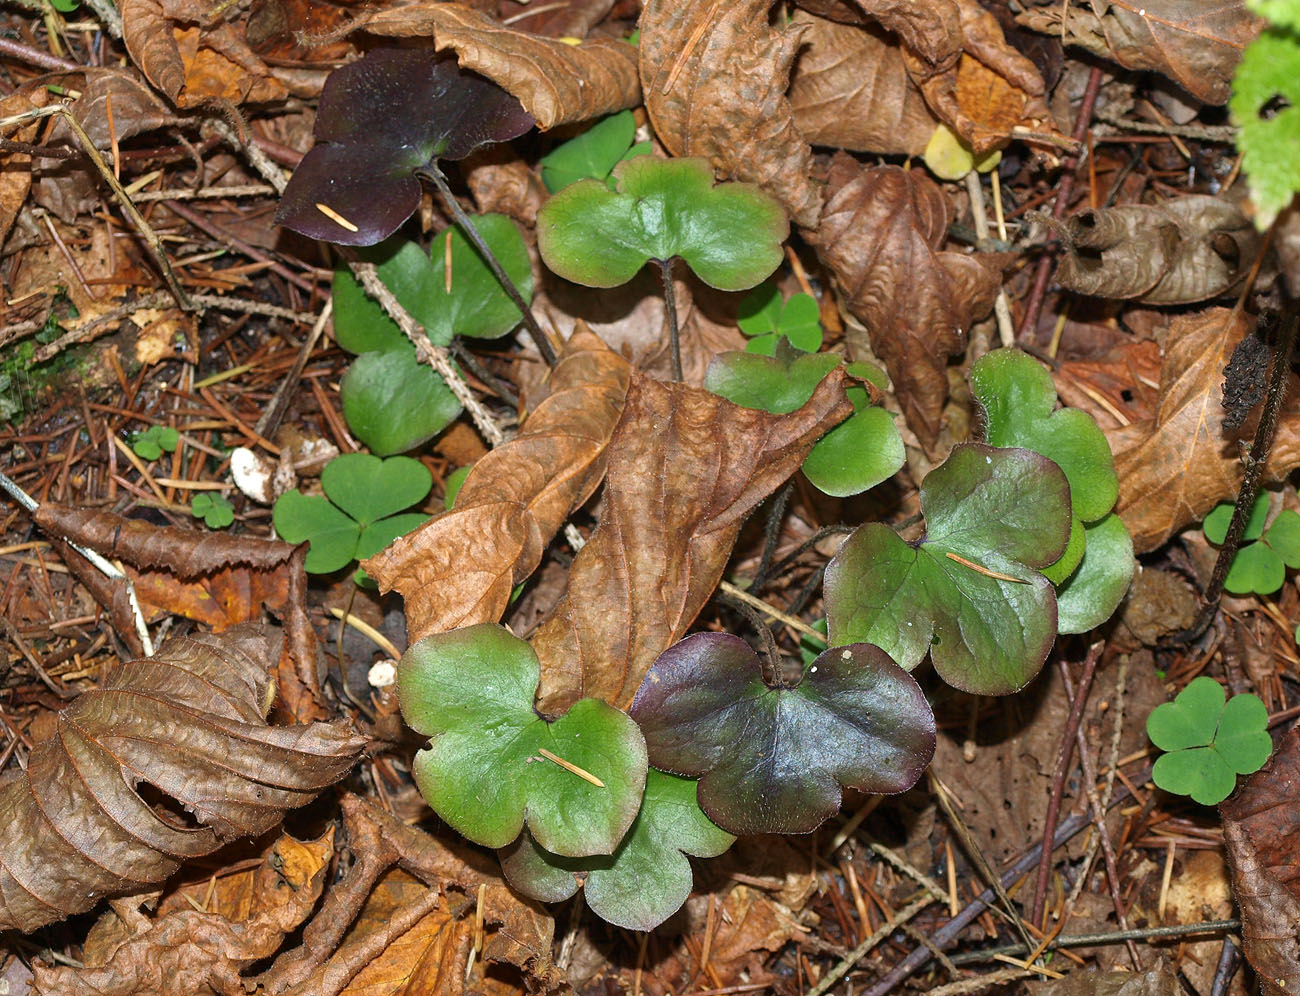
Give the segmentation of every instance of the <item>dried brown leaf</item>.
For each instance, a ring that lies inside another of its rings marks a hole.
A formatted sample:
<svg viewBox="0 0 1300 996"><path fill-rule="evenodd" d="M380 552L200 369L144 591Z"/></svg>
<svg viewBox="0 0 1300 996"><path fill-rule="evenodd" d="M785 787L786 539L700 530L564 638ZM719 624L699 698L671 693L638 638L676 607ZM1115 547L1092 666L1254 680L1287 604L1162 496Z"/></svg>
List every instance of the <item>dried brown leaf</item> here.
<svg viewBox="0 0 1300 996"><path fill-rule="evenodd" d="M506 27L487 14L460 3L421 2L385 10L354 22L369 33L395 37L433 37L438 52L453 48L461 65L493 80L519 100L544 131L565 123L582 121L635 106L641 102L636 46L615 38L590 38L577 46Z"/></svg>
<svg viewBox="0 0 1300 996"><path fill-rule="evenodd" d="M744 0L740 3L706 2L699 0L647 0L640 23L640 71L646 106L657 137L674 156L703 156L714 168L732 179L756 183L779 200L796 223L808 227L815 225L823 202L820 188L811 175L811 147L796 125L787 94L792 63L800 45L803 28L798 26L775 29L768 25L768 0Z"/></svg>
<svg viewBox="0 0 1300 996"><path fill-rule="evenodd" d="M717 585L745 516L796 470L816 440L850 413L839 372L830 374L803 408L784 416L738 407L707 391L633 375L624 412L610 444L608 476L601 522L573 563L566 597L531 640L543 667L538 707L560 713L580 697L597 697L626 709L645 673L659 653L683 636Z"/></svg>
<svg viewBox="0 0 1300 996"><path fill-rule="evenodd" d="M282 835L252 875L247 911L240 917L221 912L197 910L188 905L148 918L138 912L131 915L134 934L121 942L102 965L82 967L36 967L34 991L45 996L133 996L196 996L243 991L239 970L275 953L287 936L309 916L324 887L333 852L332 827L319 840L302 843Z"/></svg>
<svg viewBox="0 0 1300 996"><path fill-rule="evenodd" d="M32 184L32 160L30 155L10 151L5 157L5 167L0 173L0 245L4 242L26 200ZM42 86L29 93L21 91L15 92L0 99L0 119L14 116L45 105L49 92ZM11 140L32 143L36 137L41 122L33 122L5 136Z"/></svg>
<svg viewBox="0 0 1300 996"><path fill-rule="evenodd" d="M1073 4L1055 4L1031 9L1017 19L1034 30L1061 37L1063 16L1066 26L1065 41L1114 60L1128 69L1154 70L1174 80L1196 98L1215 105L1227 102L1232 78L1244 47L1260 32L1263 22L1248 12L1244 0L1142 0L1138 3L1121 0L1081 0Z"/></svg>
<svg viewBox="0 0 1300 996"><path fill-rule="evenodd" d="M864 152L921 155L939 122L906 71L903 53L896 37L876 25L857 26L820 18L801 10L795 12L792 23L803 28L803 45L792 77L789 98L799 131L813 144Z"/></svg>
<svg viewBox="0 0 1300 996"><path fill-rule="evenodd" d="M1026 989L1033 996L1179 996L1182 990L1176 978L1168 969L1159 968L1143 973L1120 971L1077 970L1062 978L1028 983Z"/></svg>
<svg viewBox="0 0 1300 996"><path fill-rule="evenodd" d="M92 907L103 897L135 891L169 876L183 859L210 853L229 840L267 831L291 808L303 805L349 770L364 742L337 725L267 727L263 718L270 704L268 672L279 654L279 646L262 627L244 626L221 637L201 636L171 640L154 658L126 662L113 671L103 687L83 694L59 714L57 734L33 747L25 774L0 787L0 927L27 931ZM145 801L136 788L144 784L161 799L155 806Z"/></svg>
<svg viewBox="0 0 1300 996"><path fill-rule="evenodd" d="M1086 210L1071 217L1064 228L1064 253L1056 277L1066 289L1095 296L1137 300L1143 303L1164 305L1192 303L1225 294L1243 279L1259 251L1260 237L1254 226L1234 204L1217 197L1190 194L1158 205L1126 205Z"/></svg>
<svg viewBox="0 0 1300 996"><path fill-rule="evenodd" d="M1300 731L1293 729L1283 736L1276 752L1265 768L1249 776L1236 794L1220 806L1235 897L1242 915L1244 952L1266 996L1282 996L1300 986L1300 868L1294 859L1300 844Z"/></svg>
<svg viewBox="0 0 1300 996"><path fill-rule="evenodd" d="M562 37L583 38L610 13L614 6L614 0L555 0L539 6L515 0L504 0L499 4L492 4L493 9L499 7L500 16L518 30L545 36L558 38Z"/></svg>
<svg viewBox="0 0 1300 996"><path fill-rule="evenodd" d="M482 458L468 475L452 511L439 515L363 564L384 590L397 590L404 596L410 639L481 622L497 621L506 608L512 588L537 568L547 544L569 515L591 495L604 473L605 449L622 410L629 374L628 364L588 331L574 333L550 378L550 393L529 416L517 436Z"/></svg>
<svg viewBox="0 0 1300 996"><path fill-rule="evenodd" d="M1103 429L1112 429L1151 417L1155 410L1161 365L1160 346L1152 339L1139 342L1121 343L1096 360L1070 360L1062 363L1053 373L1053 379L1063 405L1083 409L1093 416Z"/></svg>
<svg viewBox="0 0 1300 996"><path fill-rule="evenodd" d="M257 570L244 567L227 567L214 570L197 581L183 582L167 571L138 572L128 568L127 573L134 585L143 610L148 614L153 610L178 615L201 623L218 633L238 623L260 619L264 608L280 614L286 609L289 579L287 570Z"/></svg>
<svg viewBox="0 0 1300 996"><path fill-rule="evenodd" d="M1175 317L1162 337L1163 360L1157 409L1154 418L1107 432L1119 477L1120 490L1117 509L1133 537L1135 551L1142 553L1158 547L1177 531L1201 519L1216 503L1235 497L1242 476L1238 440L1252 440L1257 417L1250 418L1242 429L1230 433L1223 428L1222 373L1234 349L1246 332L1246 319L1224 308ZM1280 478L1300 464L1300 379L1291 374L1287 401L1281 414L1266 469L1267 477Z"/></svg>
<svg viewBox="0 0 1300 996"><path fill-rule="evenodd" d="M828 197L820 225L810 237L823 263L830 269L850 310L867 326L873 351L886 365L910 428L927 448L935 443L948 390L947 356L962 349L971 323L989 313L999 284L1001 257L977 256L941 251L949 218L948 204L938 186L920 171L891 166L867 168L841 153L832 162L828 185Z"/></svg>

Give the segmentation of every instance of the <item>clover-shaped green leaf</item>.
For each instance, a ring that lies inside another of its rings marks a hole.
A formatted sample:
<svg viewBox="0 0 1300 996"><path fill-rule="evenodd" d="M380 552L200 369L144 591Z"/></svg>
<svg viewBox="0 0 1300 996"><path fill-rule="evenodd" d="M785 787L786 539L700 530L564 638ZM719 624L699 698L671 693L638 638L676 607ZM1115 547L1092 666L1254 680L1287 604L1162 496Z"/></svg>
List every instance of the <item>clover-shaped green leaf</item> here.
<svg viewBox="0 0 1300 996"><path fill-rule="evenodd" d="M765 682L759 658L743 640L726 633L698 633L663 651L640 685L629 712L641 728L655 767L700 779L698 797L704 812L721 827L736 834L810 832L840 808L842 786L872 793L899 793L911 787L928 765L935 747L935 722L927 700L915 681L879 648L865 644L831 647L807 666L796 686L774 688Z"/></svg>
<svg viewBox="0 0 1300 996"><path fill-rule="evenodd" d="M618 188L612 192L600 181L586 180L569 186L546 202L537 218L538 249L546 266L563 278L589 287L610 287L627 282L650 260L683 259L703 282L722 290L741 290L754 286L775 270L782 257L781 246L789 232L786 215L776 200L751 183L714 184L712 169L703 158L663 159L641 156L621 162L613 172Z"/></svg>
<svg viewBox="0 0 1300 996"><path fill-rule="evenodd" d="M1257 211L1255 217L1257 228L1265 229L1300 189L1300 161L1293 152L1300 143L1300 28L1293 10L1290 17L1283 16L1245 47L1234 77L1229 107L1237 129L1236 144L1243 154L1242 164ZM1286 6L1279 2L1270 9L1270 16L1280 13Z"/></svg>
<svg viewBox="0 0 1300 996"><path fill-rule="evenodd" d="M629 109L612 115L595 124L581 134L558 146L539 160L543 184L553 194L583 179L593 179L608 183L613 169L619 162L641 155L652 154L652 145L648 142L634 144L636 129L634 115Z"/></svg>
<svg viewBox="0 0 1300 996"><path fill-rule="evenodd" d="M130 444L133 452L142 459L151 461L160 458L163 452L174 452L179 442L179 431L173 427L152 424L147 430L131 435Z"/></svg>
<svg viewBox="0 0 1300 996"><path fill-rule="evenodd" d="M470 840L488 847L504 847L519 836L525 825L544 849L568 857L613 853L635 819L645 785L647 765L645 742L635 723L625 714L598 699L580 699L563 717L550 721L538 715L533 706L541 668L531 647L498 625L482 624L427 637L410 648L400 661L397 684L400 708L409 726L432 739L417 755L412 771L421 792L437 814Z"/></svg>
<svg viewBox="0 0 1300 996"><path fill-rule="evenodd" d="M821 348L822 334L817 300L804 292L797 293L783 303L779 289L773 282L765 281L744 297L740 303L737 322L740 332L752 338L745 348L748 352L771 356L775 353L777 342L783 335L794 347L805 352L814 352Z"/></svg>
<svg viewBox="0 0 1300 996"><path fill-rule="evenodd" d="M922 483L919 494L927 528L926 536L913 546L882 524L870 523L853 532L826 567L825 596L831 646L854 642L874 642L907 670L915 669L929 648L938 674L950 685L973 694L1007 694L1024 686L1037 674L1057 634L1057 611L1054 587L1039 571L1059 558L1066 547L1072 521L1068 482L1057 464L1026 449L998 449L982 444L961 444Z"/></svg>
<svg viewBox="0 0 1300 996"><path fill-rule="evenodd" d="M1257 696L1248 693L1236 695L1225 703L1226 693L1217 680L1201 675L1180 692L1174 701L1157 706L1148 716L1147 731L1152 743L1166 753L1157 759L1151 775L1161 789L1177 794L1189 795L1200 804L1216 805L1232 792L1238 774L1248 774L1262 767L1272 752L1273 743L1267 731L1268 718L1265 706Z"/></svg>
<svg viewBox="0 0 1300 996"><path fill-rule="evenodd" d="M213 529L226 528L234 522L234 505L222 494L202 491L191 500L191 512L194 517L202 519L207 527Z"/></svg>
<svg viewBox="0 0 1300 996"><path fill-rule="evenodd" d="M408 457L392 457L384 460L369 454L354 453L336 457L325 468L320 478L325 496L304 496L295 489L280 496L273 509L273 523L280 536L289 543L311 542L304 566L309 573L330 573L358 559L373 556L397 538L422 524L428 517L419 513L395 514L421 501L432 487L432 476L422 464Z"/></svg>
<svg viewBox="0 0 1300 996"><path fill-rule="evenodd" d="M547 902L559 902L572 896L580 885L576 876L584 875L585 903L598 915L612 924L634 930L651 930L677 911L688 897L694 879L687 856L713 857L725 852L736 839L713 824L698 806L695 781L652 769L647 774L644 796L635 822L612 855L567 859L543 850L527 831L500 853L503 871L512 886L526 895Z"/></svg>
<svg viewBox="0 0 1300 996"><path fill-rule="evenodd" d="M460 68L454 59L438 56L428 48L374 49L358 60L331 73L322 90L314 128L317 145L304 156L284 192L274 221L309 237L354 246L372 245L391 235L417 208L422 190L416 173L439 159L459 160L484 144L509 140L529 130L535 123L515 97L494 83Z"/></svg>
<svg viewBox="0 0 1300 996"><path fill-rule="evenodd" d="M1254 502L1242 536L1242 545L1235 554L1224 582L1224 589L1233 594L1271 594L1282 588L1287 567L1300 567L1300 514L1285 508L1266 530L1269 502L1269 495L1261 491ZM1203 523L1203 532L1212 543L1223 544L1235 508L1232 502L1218 504L1206 517Z"/></svg>
<svg viewBox="0 0 1300 996"><path fill-rule="evenodd" d="M1049 374L1035 359L1017 349L1002 349L988 353L973 365L970 374L971 390L981 410L984 441L998 447L1020 446L1044 455L1059 465L1070 483L1073 518L1071 539L1060 561L1045 568L1043 573L1063 590L1067 582L1071 592L1058 617L1059 633L1086 632L1110 618L1129 588L1135 564L1130 541L1125 552L1126 529L1118 518L1109 516L1118 496L1118 480L1108 442L1092 416L1078 409L1056 410L1057 394ZM1093 558L1085 555L1096 529L1103 521L1108 524L1096 541L1104 545Z"/></svg>

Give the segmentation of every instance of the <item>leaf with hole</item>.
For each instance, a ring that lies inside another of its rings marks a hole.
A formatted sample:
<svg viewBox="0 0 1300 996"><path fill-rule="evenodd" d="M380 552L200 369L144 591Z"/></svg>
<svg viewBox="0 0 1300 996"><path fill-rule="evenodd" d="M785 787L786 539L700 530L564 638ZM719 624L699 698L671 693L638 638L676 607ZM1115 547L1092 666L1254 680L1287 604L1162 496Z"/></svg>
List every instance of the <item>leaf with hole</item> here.
<svg viewBox="0 0 1300 996"><path fill-rule="evenodd" d="M1300 161L1294 153L1300 142L1300 34L1293 17L1289 26L1273 25L1245 47L1233 80L1233 91L1229 106L1237 131L1236 142L1243 155L1242 164L1257 211L1254 220L1258 228L1265 229L1300 189Z"/></svg>
<svg viewBox="0 0 1300 996"><path fill-rule="evenodd" d="M1240 694L1225 702L1226 692L1216 680L1202 675L1188 684L1173 701L1158 705L1147 717L1147 733L1153 744L1165 752L1156 762L1151 773L1158 787L1175 794L1188 795L1202 805L1215 805L1227 797L1235 787L1236 775L1253 773L1266 763L1274 745L1267 731L1268 717L1264 704L1255 694Z"/></svg>
<svg viewBox="0 0 1300 996"><path fill-rule="evenodd" d="M720 290L742 290L754 286L774 271L782 258L781 246L790 231L781 205L754 185L742 183L714 184L712 168L703 158L665 159L641 155L615 166L616 192L594 179L572 184L546 202L537 216L538 247L544 263L562 278L590 287L613 287L629 281L648 261L682 258L702 281Z"/></svg>
<svg viewBox="0 0 1300 996"><path fill-rule="evenodd" d="M819 350L823 341L817 300L810 295L800 292L783 302L779 288L772 282L766 280L743 298L738 308L738 326L741 332L752 339L745 348L749 352L770 356L774 355L779 338L785 336L795 348L810 353Z"/></svg>
<svg viewBox="0 0 1300 996"><path fill-rule="evenodd" d="M1073 518L1070 541L1060 560L1042 571L1059 588L1071 581L1071 595L1058 618L1059 633L1084 633L1109 619L1130 587L1134 566L1130 540L1126 557L1124 550L1127 533L1121 521L1109 515L1118 497L1118 479L1108 442L1092 416L1078 409L1057 409L1057 394L1049 374L1035 359L1019 350L1001 349L986 354L971 367L969 381L982 418L984 442L1000 447L1023 447L1047 457L1059 466L1069 481ZM1087 559L1086 552L1096 525L1107 519L1106 531L1097 534L1097 541L1105 545L1098 555Z"/></svg>
<svg viewBox="0 0 1300 996"><path fill-rule="evenodd" d="M624 713L596 699L580 699L564 715L552 721L538 715L532 704L540 678L540 665L531 647L498 625L482 624L427 637L410 648L400 661L397 688L402 715L414 730L432 739L417 755L412 771L421 793L442 819L473 842L490 847L504 847L519 836L525 825L544 849L570 858L614 852L639 810L647 769L645 742L635 723Z"/></svg>
<svg viewBox="0 0 1300 996"><path fill-rule="evenodd" d="M568 899L579 889L578 875L583 875L586 904L602 919L630 930L652 930L683 906L694 880L687 856L714 857L726 851L736 838L715 825L700 808L696 796L696 781L652 769L648 770L644 795L636 820L612 855L581 858L564 858L541 849L527 831L500 853L503 871L512 886L526 895L550 903Z"/></svg>
<svg viewBox="0 0 1300 996"><path fill-rule="evenodd" d="M918 684L876 645L832 646L804 669L798 681L787 685L766 675L758 655L740 638L724 633L699 633L662 652L640 686L629 712L641 727L654 766L699 779L698 798L705 813L722 828L737 834L810 832L840 808L842 788L890 794L906 791L919 779L935 750L935 720Z"/></svg>
<svg viewBox="0 0 1300 996"><path fill-rule="evenodd" d="M373 245L392 234L417 208L422 191L417 172L441 159L458 160L485 144L510 140L529 130L535 123L516 98L492 82L460 68L454 59L440 58L428 49L374 49L357 61L334 71L324 84L313 132L318 144L304 156L284 192L274 221L308 237L353 246Z"/></svg>
<svg viewBox="0 0 1300 996"><path fill-rule="evenodd" d="M863 525L848 538L826 568L825 598L831 646L854 642L875 642L908 671L916 667L929 648L937 673L953 687L975 694L1007 694L1023 687L1038 673L1058 633L1055 589L1040 571L1064 553L1072 524L1068 481L1055 462L1026 449L1001 449L974 443L955 446L948 459L925 478L919 492L927 530L922 540L909 544L880 522Z"/></svg>
<svg viewBox="0 0 1300 996"><path fill-rule="evenodd" d="M273 523L281 538L290 543L310 542L304 568L310 573L331 573L362 557L372 556L398 537L421 525L428 517L420 513L396 514L423 500L432 487L432 476L420 462L407 457L391 457L385 460L369 454L353 453L334 458L320 475L324 496L305 496L295 489L280 496L273 509Z"/></svg>

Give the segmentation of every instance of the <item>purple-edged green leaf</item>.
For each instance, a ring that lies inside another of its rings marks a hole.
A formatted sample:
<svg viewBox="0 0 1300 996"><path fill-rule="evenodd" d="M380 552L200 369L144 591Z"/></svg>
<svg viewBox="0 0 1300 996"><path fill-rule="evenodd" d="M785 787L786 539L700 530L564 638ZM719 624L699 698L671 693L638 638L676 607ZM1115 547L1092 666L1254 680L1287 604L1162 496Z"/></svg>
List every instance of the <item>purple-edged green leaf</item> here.
<svg viewBox="0 0 1300 996"><path fill-rule="evenodd" d="M826 570L825 596L831 644L874 642L908 671L916 667L929 649L938 674L952 686L974 694L1008 694L1024 686L1038 673L1057 635L1055 590L1039 570L1060 558L1068 541L1072 518L1067 479L1055 463L1032 451L967 444L955 447L947 460L926 477L919 491L928 532L922 541L910 546L883 524L869 523L850 535Z"/></svg>
<svg viewBox="0 0 1300 996"><path fill-rule="evenodd" d="M516 99L494 83L458 67L454 59L437 56L432 50L387 48L369 51L363 58L331 73L323 88L314 130L317 145L303 158L285 190L274 221L312 238L348 245L373 245L394 232L417 208L422 190L415 171L440 159L458 160L484 144L509 140L527 131L535 123Z"/></svg>
<svg viewBox="0 0 1300 996"><path fill-rule="evenodd" d="M829 353L797 353L787 345L783 348L777 344L775 357L740 351L725 351L714 356L706 373L705 388L740 406L782 414L795 411L808 401L822 379L840 364L840 357Z"/></svg>
<svg viewBox="0 0 1300 996"><path fill-rule="evenodd" d="M308 573L331 573L354 561L362 527L321 495L305 496L295 489L283 494L276 500L273 510L273 521L277 534L287 542L295 544L305 542L311 543L303 566Z"/></svg>
<svg viewBox="0 0 1300 996"><path fill-rule="evenodd" d="M1058 632L1063 634L1084 633L1102 624L1111 617L1128 591L1135 566L1131 536L1117 514L1112 513L1097 522L1084 527L1085 539L1083 558L1079 565L1057 588Z"/></svg>
<svg viewBox="0 0 1300 996"><path fill-rule="evenodd" d="M506 847L527 826L540 845L555 853L571 857L613 853L639 811L647 767L645 741L630 717L598 699L582 699L554 722L540 717L533 707L541 670L532 648L500 626L483 624L424 638L408 650L399 664L397 687L402 716L412 728L432 739L416 756L412 771L421 793L442 819L472 841L492 848ZM600 785L572 771L575 766Z"/></svg>
<svg viewBox="0 0 1300 996"><path fill-rule="evenodd" d="M416 504L427 496L432 486L432 475L424 465L412 458L400 456L383 459L370 454L352 453L336 457L322 470L321 481L324 494L339 508L364 526Z"/></svg>
<svg viewBox="0 0 1300 996"><path fill-rule="evenodd" d="M714 184L713 171L706 160L695 158L667 159L641 156L621 162L614 170L617 192L596 180L580 181L551 197L539 212L537 222L538 248L545 264L562 278L590 287L613 287L629 281L648 261L681 257L703 282L722 290L740 290L754 286L774 271L782 258L781 246L789 234L788 221L779 203L756 186L745 183Z"/></svg>
<svg viewBox="0 0 1300 996"><path fill-rule="evenodd" d="M574 874L585 873L585 897L588 906L604 920L627 929L652 930L683 906L694 880L687 856L714 857L724 852L736 839L713 824L698 806L695 781L652 769L648 770L644 798L635 822L613 855L584 858L563 858L541 849L527 832L500 853L503 871L512 886L524 894L546 902L557 902L571 897L579 886Z"/></svg>
<svg viewBox="0 0 1300 996"><path fill-rule="evenodd" d="M375 453L381 456L404 452L420 445L441 431L461 413L460 404L444 381L429 367L417 361L413 346L404 343L403 348L387 352L367 352L358 357L341 381L340 392L344 415L351 431Z"/></svg>
<svg viewBox="0 0 1300 996"><path fill-rule="evenodd" d="M770 688L763 680L759 658L744 641L728 634L704 633L691 636L661 654L638 689L630 712L642 729L654 766L700 779L698 797L703 809L716 824L735 834L810 832L840 808L842 786L870 793L899 793L911 787L928 765L936 745L933 714L919 686L880 649L872 645L833 646L810 663L796 687Z"/></svg>

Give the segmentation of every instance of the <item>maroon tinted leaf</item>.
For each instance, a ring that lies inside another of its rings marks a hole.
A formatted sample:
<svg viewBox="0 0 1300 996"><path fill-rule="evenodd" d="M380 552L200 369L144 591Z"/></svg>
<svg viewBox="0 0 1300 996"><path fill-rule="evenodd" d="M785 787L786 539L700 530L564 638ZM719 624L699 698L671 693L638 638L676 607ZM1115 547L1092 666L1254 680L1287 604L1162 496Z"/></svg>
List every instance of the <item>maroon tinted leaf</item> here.
<svg viewBox="0 0 1300 996"><path fill-rule="evenodd" d="M840 807L841 785L870 793L900 793L914 785L935 752L935 717L920 687L879 648L866 643L832 648L815 658L794 687L771 688L764 682L759 657L743 640L729 634L706 633L690 636L661 654L639 688L630 711L645 736L651 763L658 768L701 779L698 790L699 804L716 824L734 834L810 832Z"/></svg>
<svg viewBox="0 0 1300 996"><path fill-rule="evenodd" d="M310 237L347 245L372 245L393 233L418 206L421 188L415 172L439 159L459 160L482 145L511 139L530 129L535 121L509 92L427 49L378 49L331 74L323 89L314 134L319 144L303 158L284 192L275 222Z"/></svg>

